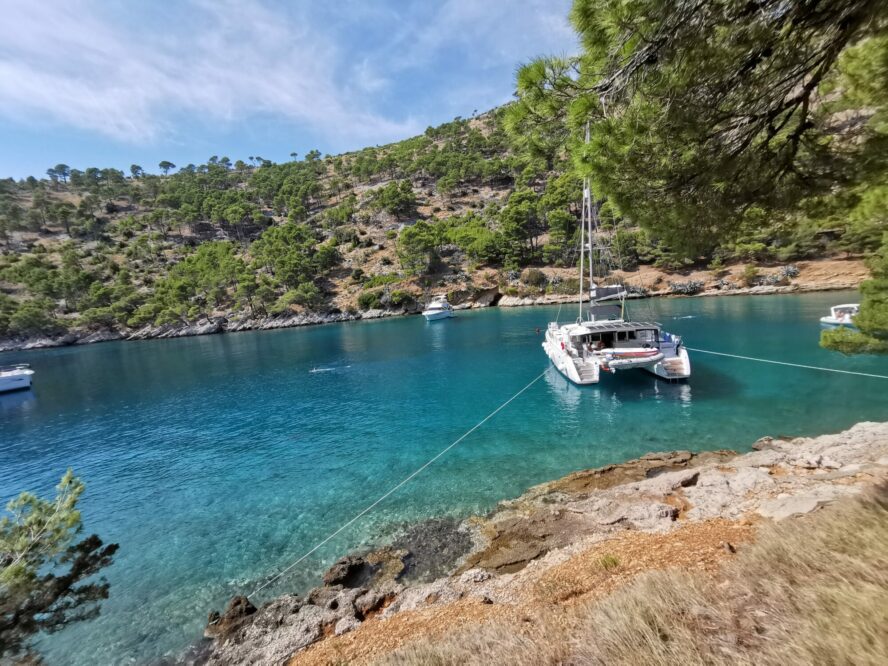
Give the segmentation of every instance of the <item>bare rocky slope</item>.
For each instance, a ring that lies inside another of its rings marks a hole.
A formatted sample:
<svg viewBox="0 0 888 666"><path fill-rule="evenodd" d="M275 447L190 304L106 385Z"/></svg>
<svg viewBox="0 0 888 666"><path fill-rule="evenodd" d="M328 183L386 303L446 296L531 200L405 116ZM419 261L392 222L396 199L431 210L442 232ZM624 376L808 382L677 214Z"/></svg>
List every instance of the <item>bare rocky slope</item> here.
<svg viewBox="0 0 888 666"><path fill-rule="evenodd" d="M369 554L344 557L325 576L324 584L304 596L284 596L256 608L244 597L233 599L223 614L212 613L205 634L213 639L202 659L214 664L285 664L370 663L413 641L436 636L468 624L512 618L517 622L530 611L553 610L573 599L606 594L641 572L670 567L710 570L755 536L756 527L766 521L792 520L888 479L888 423L861 423L839 434L789 440L765 438L753 444L754 451L740 456L726 450L696 454L684 451L648 455L626 463L576 473L533 488L517 499L502 503L492 514L451 525L444 523L431 526L439 544L452 544L444 555L449 573L430 580L409 583L412 566L434 571L435 551L421 545L430 535L420 530L404 542Z"/></svg>

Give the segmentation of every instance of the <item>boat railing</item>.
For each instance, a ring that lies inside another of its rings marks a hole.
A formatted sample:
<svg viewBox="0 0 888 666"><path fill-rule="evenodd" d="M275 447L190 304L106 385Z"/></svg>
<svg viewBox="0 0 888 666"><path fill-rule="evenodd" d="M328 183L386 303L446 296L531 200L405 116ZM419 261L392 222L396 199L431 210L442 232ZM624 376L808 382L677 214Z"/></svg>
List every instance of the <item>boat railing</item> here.
<svg viewBox="0 0 888 666"><path fill-rule="evenodd" d="M17 370L21 370L30 369L30 365L26 363L19 363L21 364L16 364L4 366L0 366L0 372L9 372Z"/></svg>

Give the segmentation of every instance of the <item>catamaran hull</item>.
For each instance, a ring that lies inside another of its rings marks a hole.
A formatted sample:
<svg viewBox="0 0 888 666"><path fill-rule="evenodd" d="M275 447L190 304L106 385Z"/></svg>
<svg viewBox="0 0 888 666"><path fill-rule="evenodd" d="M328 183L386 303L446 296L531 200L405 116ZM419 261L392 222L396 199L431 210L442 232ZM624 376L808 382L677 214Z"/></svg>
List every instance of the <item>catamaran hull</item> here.
<svg viewBox="0 0 888 666"><path fill-rule="evenodd" d="M660 352L637 351L627 352L625 356L599 357L580 359L573 356L563 348L557 336L547 331L546 338L542 344L543 349L556 369L566 378L577 385L599 384L602 372L614 374L619 370L642 369L660 378L668 380L677 380L689 378L691 372L690 360L686 350L681 348L674 354L667 356Z"/></svg>
<svg viewBox="0 0 888 666"><path fill-rule="evenodd" d="M556 369L569 380L578 385L598 384L600 376L600 369L598 365L590 363L584 366L582 375L570 354L562 349L559 342L552 339L547 334L547 338L542 344L543 349Z"/></svg>
<svg viewBox="0 0 888 666"><path fill-rule="evenodd" d="M644 367L644 369L660 378L670 380L677 380L690 378L691 372L691 366L689 357L686 349L682 348L673 356L665 357L654 365Z"/></svg>

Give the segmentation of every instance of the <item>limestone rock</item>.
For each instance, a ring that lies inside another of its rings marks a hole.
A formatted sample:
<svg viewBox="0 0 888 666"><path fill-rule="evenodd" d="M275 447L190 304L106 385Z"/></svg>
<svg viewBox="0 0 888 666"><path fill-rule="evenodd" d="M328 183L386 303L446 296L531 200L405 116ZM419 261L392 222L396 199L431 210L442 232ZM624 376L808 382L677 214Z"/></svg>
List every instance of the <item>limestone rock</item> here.
<svg viewBox="0 0 888 666"><path fill-rule="evenodd" d="M360 626L361 622L354 617L348 616L342 618L335 624L334 631L335 636L339 636L349 632Z"/></svg>
<svg viewBox="0 0 888 666"><path fill-rule="evenodd" d="M472 583L478 584L486 581L492 578L492 574L486 570L480 569L470 569L462 574L459 579L461 583L465 584Z"/></svg>
<svg viewBox="0 0 888 666"><path fill-rule="evenodd" d="M229 602L222 614L217 611L210 612L207 625L204 632L205 636L211 638L225 638L230 636L246 622L258 609L244 596L235 596Z"/></svg>
<svg viewBox="0 0 888 666"><path fill-rule="evenodd" d="M375 590L370 590L357 597L354 604L357 614L361 617L365 617L369 614L377 610L382 606L386 599L386 595L382 592Z"/></svg>
<svg viewBox="0 0 888 666"><path fill-rule="evenodd" d="M363 556L350 555L342 558L333 564L323 576L323 583L328 586L339 585L350 588L360 587L370 580L376 571L377 567L368 562Z"/></svg>
<svg viewBox="0 0 888 666"><path fill-rule="evenodd" d="M765 501L758 507L758 513L765 517L778 521L794 516L806 514L816 510L820 505L820 501L814 497L806 496L789 496Z"/></svg>

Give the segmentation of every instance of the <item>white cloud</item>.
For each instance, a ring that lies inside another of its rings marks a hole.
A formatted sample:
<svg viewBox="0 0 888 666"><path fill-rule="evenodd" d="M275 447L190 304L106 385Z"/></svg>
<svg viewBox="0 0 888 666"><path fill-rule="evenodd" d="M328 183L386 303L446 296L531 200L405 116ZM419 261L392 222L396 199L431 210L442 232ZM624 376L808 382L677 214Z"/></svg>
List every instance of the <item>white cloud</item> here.
<svg viewBox="0 0 888 666"><path fill-rule="evenodd" d="M479 66L486 67L501 65L513 66L527 57L529 47L533 55L575 51L576 37L568 22L567 15L570 4L568 0L501 0L493 2L486 0L446 0L437 4L433 16L423 18L422 22L407 26L398 37L405 47L404 52L410 56L402 62L407 66L420 65L428 61L443 48L456 46L479 52Z"/></svg>
<svg viewBox="0 0 888 666"><path fill-rule="evenodd" d="M96 0L5 2L0 30L0 114L22 122L51 121L133 143L178 140L176 119L189 114L207 123L237 122L264 116L288 120L329 138L333 144L380 143L412 134L427 126L429 119L415 120L400 107L394 119L377 111L385 97L411 76L421 79L423 66L449 67L447 60L435 60L449 47L469 50L478 57L467 80L457 80L448 90L421 92L426 99L439 95L443 106L473 105L482 110L487 100L500 102L511 81L492 88L476 74L488 67L513 66L532 54L574 50L575 39L565 20L569 0L448 0L432 6L422 1L407 5L398 0L388 5L342 0L338 4L288 3L273 7L260 0L193 0L189 4L113 5ZM377 29L376 44L355 39L364 27Z"/></svg>
<svg viewBox="0 0 888 666"><path fill-rule="evenodd" d="M392 121L371 112L337 83L337 66L341 56L336 46L299 17L290 17L252 0L244 2L194 2L182 24L121 28L95 4L14 3L6 8L0 30L0 112L22 121L38 116L131 142L148 142L173 131L169 121L171 113L191 113L212 121L236 121L261 113L275 114L326 133L374 141L408 134L418 128L412 121ZM381 77L366 77L369 92L384 85Z"/></svg>

